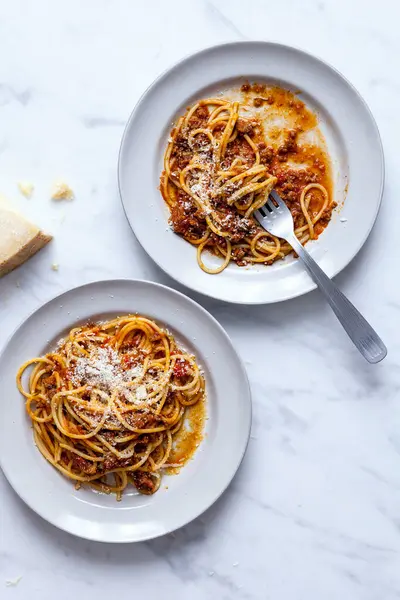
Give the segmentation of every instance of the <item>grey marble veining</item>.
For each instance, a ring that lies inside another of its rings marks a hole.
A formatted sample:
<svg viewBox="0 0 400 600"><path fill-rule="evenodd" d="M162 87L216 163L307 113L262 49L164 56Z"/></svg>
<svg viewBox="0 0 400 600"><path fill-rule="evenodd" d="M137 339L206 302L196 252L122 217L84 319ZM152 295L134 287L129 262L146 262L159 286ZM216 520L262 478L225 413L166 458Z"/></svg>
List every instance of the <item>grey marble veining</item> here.
<svg viewBox="0 0 400 600"><path fill-rule="evenodd" d="M194 295L225 327L246 364L253 392L254 420L247 456L229 490L205 515L176 533L151 542L127 546L107 546L76 539L47 525L21 502L0 474L0 598L22 600L55 597L60 600L83 596L100 600L127 595L150 598L310 600L394 600L400 598L400 298L398 225L400 218L398 156L400 81L398 70L400 7L396 1L288 0L273 3L262 0L197 0L190 3L178 0L146 2L95 0L65 2L16 0L3 4L0 17L0 192L14 199L17 205L55 235L54 241L27 264L0 281L1 346L18 323L43 302L71 286L106 277L137 277L155 280L180 288L149 260L132 235L120 205L116 182L116 163L123 126L138 98L156 76L184 55L210 44L239 39L270 39L302 47L336 66L362 93L377 119L385 149L387 173L384 202L376 227L359 256L336 280L381 334L389 349L388 359L372 368L357 355L317 292L279 305L249 308L231 306ZM77 197L72 203L50 203L51 183L60 176L70 183ZM19 196L16 181L33 181L36 190L31 201ZM52 262L60 263L59 272L51 271ZM18 585L5 585L21 575Z"/></svg>

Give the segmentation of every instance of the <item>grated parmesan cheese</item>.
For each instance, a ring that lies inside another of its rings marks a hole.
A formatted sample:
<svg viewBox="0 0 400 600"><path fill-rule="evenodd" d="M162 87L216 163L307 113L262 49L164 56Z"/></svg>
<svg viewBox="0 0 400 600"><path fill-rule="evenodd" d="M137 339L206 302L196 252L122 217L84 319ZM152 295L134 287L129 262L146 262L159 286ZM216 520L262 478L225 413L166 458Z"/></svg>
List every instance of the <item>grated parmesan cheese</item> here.
<svg viewBox="0 0 400 600"><path fill-rule="evenodd" d="M139 400L144 400L147 396L147 391L145 386L143 385L141 385L136 388L136 399Z"/></svg>
<svg viewBox="0 0 400 600"><path fill-rule="evenodd" d="M88 356L81 356L77 358L75 363L69 366L69 377L74 386L87 385L96 389L98 394L102 392L109 394L116 391L124 396L125 400L134 404L144 406L148 400L147 394L152 385L158 381L161 373L156 369L151 369L144 374L143 365L139 364L127 369L122 356L112 347L97 347L93 348ZM60 344L65 343L61 339Z"/></svg>
<svg viewBox="0 0 400 600"><path fill-rule="evenodd" d="M127 370L127 375L132 379L139 377L142 373L143 371L141 366L137 365L129 370L128 372Z"/></svg>

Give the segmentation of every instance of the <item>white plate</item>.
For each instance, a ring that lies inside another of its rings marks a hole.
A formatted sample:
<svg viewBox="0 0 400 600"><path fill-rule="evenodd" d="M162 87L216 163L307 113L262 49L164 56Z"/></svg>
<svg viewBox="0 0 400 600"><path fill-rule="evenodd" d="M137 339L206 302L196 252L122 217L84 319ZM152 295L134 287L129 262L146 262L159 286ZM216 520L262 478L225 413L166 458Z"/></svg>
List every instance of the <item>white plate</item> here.
<svg viewBox="0 0 400 600"><path fill-rule="evenodd" d="M55 298L33 313L15 332L0 357L0 462L7 479L22 499L39 515L57 527L83 538L107 542L129 542L146 540L168 533L188 523L212 505L228 486L242 459L248 442L251 420L251 402L249 386L245 370L226 333L214 318L196 303L170 288L149 282L129 280L97 282L73 289ZM76 492L72 482L61 475L44 459L34 444L29 419L25 413L24 402L16 387L15 376L20 365L28 359L46 352L72 327L89 319L103 319L134 312L144 314L163 324L189 349L194 352L205 372L207 395L207 416L206 435L192 460L176 476L165 476L160 489L154 496L142 496L133 489L124 493L121 503L111 496L83 488Z"/></svg>
<svg viewBox="0 0 400 600"><path fill-rule="evenodd" d="M138 240L150 256L166 273L193 290L224 301L253 304L282 301L305 293L316 288L299 262L290 257L271 266L244 268L232 264L219 275L207 275L197 265L195 248L171 231L167 223L169 214L158 188L164 152L173 122L192 102L247 80L276 83L295 91L301 89L300 98L319 115L321 129L325 135L334 170L335 199L343 208L336 210L330 223L318 240L307 244L307 248L329 276L333 276L343 269L358 252L367 238L375 221L382 196L384 176L383 153L378 129L368 107L352 85L330 66L303 51L277 44L264 42L237 42L210 48L186 58L157 79L142 97L129 119L122 139L118 169L120 193L127 217Z"/></svg>

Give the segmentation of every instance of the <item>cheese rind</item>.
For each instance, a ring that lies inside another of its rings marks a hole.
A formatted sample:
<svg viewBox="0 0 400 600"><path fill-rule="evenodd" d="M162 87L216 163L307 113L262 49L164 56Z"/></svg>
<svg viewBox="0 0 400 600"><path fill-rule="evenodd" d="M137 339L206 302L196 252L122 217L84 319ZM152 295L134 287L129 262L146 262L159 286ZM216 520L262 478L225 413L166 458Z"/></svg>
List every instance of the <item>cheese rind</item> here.
<svg viewBox="0 0 400 600"><path fill-rule="evenodd" d="M20 214L15 211L2 200L0 202L0 277L6 274L20 265L31 257L52 239L52 236L44 234L36 225L31 223Z"/></svg>

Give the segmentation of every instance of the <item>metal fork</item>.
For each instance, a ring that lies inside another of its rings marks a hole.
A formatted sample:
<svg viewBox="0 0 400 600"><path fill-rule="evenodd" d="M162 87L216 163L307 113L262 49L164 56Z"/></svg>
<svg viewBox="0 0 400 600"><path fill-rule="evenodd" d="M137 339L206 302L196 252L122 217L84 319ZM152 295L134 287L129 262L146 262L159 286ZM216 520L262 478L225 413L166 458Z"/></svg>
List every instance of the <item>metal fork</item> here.
<svg viewBox="0 0 400 600"><path fill-rule="evenodd" d="M323 294L343 327L354 344L367 361L371 363L377 363L384 359L387 354L386 346L374 330L354 306L317 264L295 235L293 219L290 211L284 202L276 192L272 191L265 205L254 212L254 216L265 230L275 236L286 240L298 255L308 272Z"/></svg>

